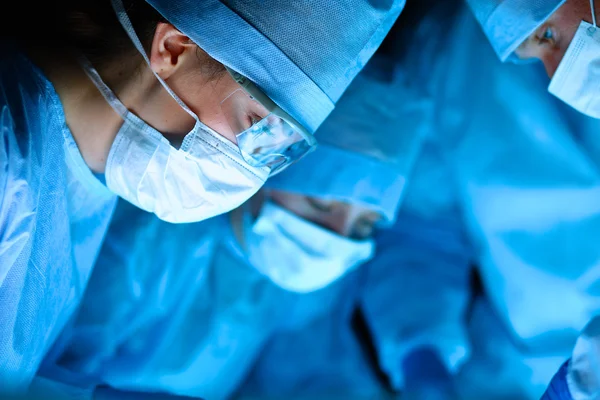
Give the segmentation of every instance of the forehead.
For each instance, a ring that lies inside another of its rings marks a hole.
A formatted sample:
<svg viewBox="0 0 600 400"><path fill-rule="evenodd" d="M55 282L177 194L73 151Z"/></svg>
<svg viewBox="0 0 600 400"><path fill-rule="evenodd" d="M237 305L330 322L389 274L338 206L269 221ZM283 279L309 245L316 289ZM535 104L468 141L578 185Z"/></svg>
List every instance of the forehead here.
<svg viewBox="0 0 600 400"><path fill-rule="evenodd" d="M471 9L501 61L506 61L513 56L516 48L544 21L568 0L468 0Z"/></svg>

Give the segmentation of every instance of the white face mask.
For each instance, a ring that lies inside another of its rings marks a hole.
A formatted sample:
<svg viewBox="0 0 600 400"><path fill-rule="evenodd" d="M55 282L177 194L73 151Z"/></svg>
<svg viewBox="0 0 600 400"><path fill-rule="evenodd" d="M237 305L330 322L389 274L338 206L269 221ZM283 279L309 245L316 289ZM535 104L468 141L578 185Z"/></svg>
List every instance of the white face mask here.
<svg viewBox="0 0 600 400"><path fill-rule="evenodd" d="M325 287L343 276L348 272L371 258L374 251L374 241L355 241L338 235L303 219L271 202L267 202L263 207L260 216L254 224L246 224L245 231L246 252L250 262L253 266L277 285L286 290L303 293L314 291Z"/></svg>
<svg viewBox="0 0 600 400"><path fill-rule="evenodd" d="M549 86L549 92L582 113L594 118L600 118L600 31L597 27L595 19L595 11L592 3L593 25L582 21Z"/></svg>
<svg viewBox="0 0 600 400"><path fill-rule="evenodd" d="M125 107L102 81L96 71L90 66L83 63L87 73L112 106L125 119L111 147L106 166L106 185L115 193L143 210L156 214L160 219L174 223L197 222L229 211L239 206L257 192L269 176L269 168L253 168L246 163L235 146L197 120L193 130L187 134L180 149L175 149L164 136L125 108Z"/></svg>
<svg viewBox="0 0 600 400"><path fill-rule="evenodd" d="M109 189L128 201L142 209L155 214L162 220L175 223L197 222L229 211L239 206L257 192L268 178L270 171L267 167L253 167L246 163L235 145L202 123L197 116L184 104L157 73L153 73L167 91L188 114L194 118L195 126L185 137L180 149L175 149L164 136L128 110L104 82L88 61L81 60L82 67L107 101L124 120L109 153L106 169L106 179ZM121 1L112 1L118 17L134 44L150 67L150 61L133 29Z"/></svg>

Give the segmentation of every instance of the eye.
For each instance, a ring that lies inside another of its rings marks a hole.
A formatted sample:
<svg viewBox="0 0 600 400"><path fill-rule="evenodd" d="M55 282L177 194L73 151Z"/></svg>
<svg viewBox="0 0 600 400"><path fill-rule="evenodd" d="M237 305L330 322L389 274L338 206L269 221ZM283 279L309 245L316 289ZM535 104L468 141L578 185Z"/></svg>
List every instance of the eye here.
<svg viewBox="0 0 600 400"><path fill-rule="evenodd" d="M308 204L315 210L324 213L331 213L335 208L335 203L331 202L327 202L308 197L307 200Z"/></svg>
<svg viewBox="0 0 600 400"><path fill-rule="evenodd" d="M257 115L253 114L249 114L247 117L247 122L249 127L253 126L259 122L260 120L260 119Z"/></svg>
<svg viewBox="0 0 600 400"><path fill-rule="evenodd" d="M261 125L260 127L258 124L262 119L257 115L253 113L249 113L246 117L245 125L245 129L252 129L253 133L256 134L260 134L264 133L265 127Z"/></svg>
<svg viewBox="0 0 600 400"><path fill-rule="evenodd" d="M556 43L556 36L554 31L552 27L550 26L546 26L541 28L541 29L536 36L536 37L538 41L541 45L549 45L554 46Z"/></svg>
<svg viewBox="0 0 600 400"><path fill-rule="evenodd" d="M366 220L359 220L353 228L351 237L355 239L365 239L371 235L375 225L371 222Z"/></svg>

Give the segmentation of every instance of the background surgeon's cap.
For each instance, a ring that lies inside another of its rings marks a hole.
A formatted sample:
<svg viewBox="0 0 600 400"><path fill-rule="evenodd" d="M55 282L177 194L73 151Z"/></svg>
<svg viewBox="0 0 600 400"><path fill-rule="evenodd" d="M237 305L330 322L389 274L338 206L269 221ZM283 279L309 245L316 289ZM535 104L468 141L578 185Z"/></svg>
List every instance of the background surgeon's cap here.
<svg viewBox="0 0 600 400"><path fill-rule="evenodd" d="M406 0L153 0L146 0L171 23L188 36L213 58L252 80L275 102L313 133L333 109L336 102L355 76L361 70L380 44L404 7Z"/></svg>
<svg viewBox="0 0 600 400"><path fill-rule="evenodd" d="M545 22L567 0L467 0L469 5L497 54L503 62L507 60L521 44Z"/></svg>
<svg viewBox="0 0 600 400"><path fill-rule="evenodd" d="M320 198L364 205L383 215L388 223L394 221L409 176L420 150L427 124L431 120L432 100L407 83L406 75L393 66L376 56L350 86L331 115L317 132L320 147L280 174L268 180L265 187Z"/></svg>

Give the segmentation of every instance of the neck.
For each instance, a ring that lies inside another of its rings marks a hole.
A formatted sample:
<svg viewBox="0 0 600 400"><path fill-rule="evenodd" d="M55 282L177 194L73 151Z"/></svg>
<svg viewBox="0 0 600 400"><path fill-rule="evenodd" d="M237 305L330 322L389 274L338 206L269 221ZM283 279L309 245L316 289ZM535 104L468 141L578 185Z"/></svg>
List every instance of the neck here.
<svg viewBox="0 0 600 400"><path fill-rule="evenodd" d="M75 57L71 54L48 54L42 49L29 49L29 56L44 72L53 85L61 101L64 111L67 125L71 132L83 158L93 172L104 173L109 151L118 130L123 121L117 113L110 107L79 65Z"/></svg>
<svg viewBox="0 0 600 400"><path fill-rule="evenodd" d="M110 149L123 120L105 99L78 63L77 58L71 54L65 55L47 54L44 50L34 49L28 53L32 59L44 72L55 87L64 109L67 124L76 142L84 160L91 170L98 173L104 173ZM125 106L143 119L145 115L156 118L157 104L161 104L164 94L158 82L147 67L137 74L133 61L129 63L123 63L98 71L103 79ZM151 100L158 98L158 102Z"/></svg>

